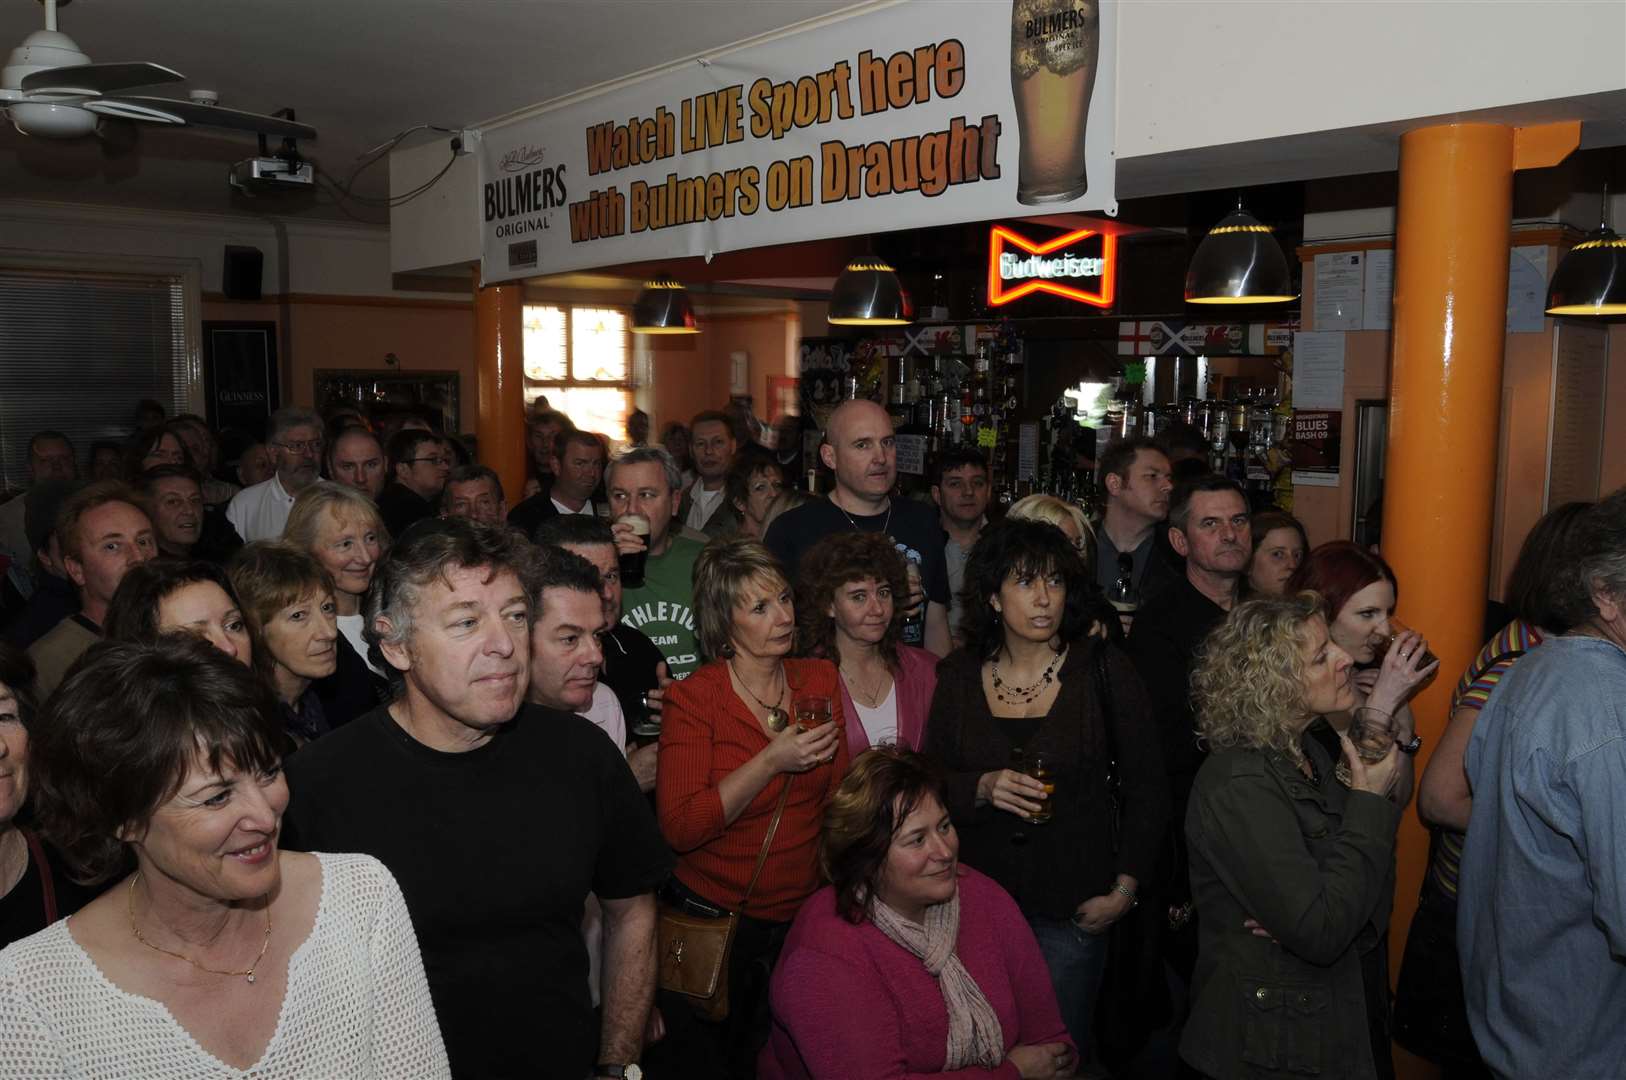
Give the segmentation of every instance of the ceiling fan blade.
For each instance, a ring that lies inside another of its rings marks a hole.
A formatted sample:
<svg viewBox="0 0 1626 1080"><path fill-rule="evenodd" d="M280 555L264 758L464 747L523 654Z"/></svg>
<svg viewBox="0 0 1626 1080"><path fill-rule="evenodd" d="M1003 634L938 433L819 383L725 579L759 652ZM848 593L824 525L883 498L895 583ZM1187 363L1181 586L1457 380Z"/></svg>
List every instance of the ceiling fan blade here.
<svg viewBox="0 0 1626 1080"><path fill-rule="evenodd" d="M161 65L143 62L105 63L49 68L33 72L21 78L20 89L29 93L70 94L92 95L119 91L130 88L184 81L186 76Z"/></svg>
<svg viewBox="0 0 1626 1080"><path fill-rule="evenodd" d="M134 103L123 98L99 98L81 103L81 107L98 114L123 119L182 126L187 121L174 114Z"/></svg>
<svg viewBox="0 0 1626 1080"><path fill-rule="evenodd" d="M104 105L112 103L148 109L172 118L176 122L265 133L269 136L313 140L317 138L317 131L310 126L276 117L167 98L122 95L96 103Z"/></svg>

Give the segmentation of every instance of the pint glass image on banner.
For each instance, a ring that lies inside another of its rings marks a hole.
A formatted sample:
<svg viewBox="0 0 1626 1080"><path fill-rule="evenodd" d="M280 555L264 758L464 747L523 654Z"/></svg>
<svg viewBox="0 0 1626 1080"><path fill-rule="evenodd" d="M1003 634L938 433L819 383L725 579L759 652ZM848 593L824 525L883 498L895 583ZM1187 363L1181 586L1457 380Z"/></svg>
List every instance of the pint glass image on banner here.
<svg viewBox="0 0 1626 1080"><path fill-rule="evenodd" d="M1099 0L1012 0L1011 78L1020 145L1017 197L1021 203L1030 205L1073 200L1087 191L1085 156L1087 120L1097 67L1100 31Z"/></svg>

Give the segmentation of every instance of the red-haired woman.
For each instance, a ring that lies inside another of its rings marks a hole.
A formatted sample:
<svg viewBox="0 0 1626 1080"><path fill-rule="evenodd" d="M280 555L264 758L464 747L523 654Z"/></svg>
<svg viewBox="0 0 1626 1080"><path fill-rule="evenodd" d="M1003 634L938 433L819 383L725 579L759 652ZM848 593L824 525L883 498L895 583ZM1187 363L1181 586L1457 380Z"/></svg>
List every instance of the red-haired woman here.
<svg viewBox="0 0 1626 1080"><path fill-rule="evenodd" d="M1320 594L1331 641L1349 654L1358 669L1353 676L1356 689L1355 705L1349 712L1326 714L1327 725L1314 725L1309 732L1331 747L1359 713L1364 722L1387 722L1403 755L1391 798L1403 806L1410 798L1414 782L1413 756L1421 746L1409 700L1438 670L1421 634L1401 628L1392 620L1398 597L1398 582L1384 558L1351 540L1327 542L1314 548L1287 584L1287 596L1308 589ZM1387 935L1361 958L1374 1060L1379 1078L1393 1077L1388 992Z"/></svg>

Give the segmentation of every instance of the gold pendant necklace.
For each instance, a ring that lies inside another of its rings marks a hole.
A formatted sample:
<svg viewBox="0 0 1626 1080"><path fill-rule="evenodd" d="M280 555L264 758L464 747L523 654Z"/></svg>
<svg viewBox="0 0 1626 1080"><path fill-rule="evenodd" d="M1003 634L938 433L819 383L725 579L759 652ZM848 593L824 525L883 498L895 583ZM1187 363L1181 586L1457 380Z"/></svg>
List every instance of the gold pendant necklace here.
<svg viewBox="0 0 1626 1080"><path fill-rule="evenodd" d="M785 684L781 682L779 695L776 704L771 707L754 693L733 667L732 660L728 660L728 665L735 680L767 714L766 720L769 728L775 733L782 732L788 725L788 715L782 707L785 695Z"/></svg>
<svg viewBox="0 0 1626 1080"><path fill-rule="evenodd" d="M144 937L137 926L133 904L135 885L140 879L139 872L132 880L127 900L131 931L136 940L149 948L186 962L202 972L228 976L244 976L249 984L256 982L255 971L267 952L272 929L269 897L266 908L266 926L261 950L255 961L245 970L225 970L210 968L183 954L154 944Z"/></svg>

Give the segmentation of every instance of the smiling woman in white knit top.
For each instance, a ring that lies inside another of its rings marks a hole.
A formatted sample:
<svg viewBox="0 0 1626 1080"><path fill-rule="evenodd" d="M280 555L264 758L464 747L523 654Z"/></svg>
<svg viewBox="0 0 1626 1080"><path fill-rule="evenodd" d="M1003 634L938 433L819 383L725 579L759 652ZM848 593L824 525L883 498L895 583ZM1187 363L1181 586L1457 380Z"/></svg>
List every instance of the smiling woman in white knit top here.
<svg viewBox="0 0 1626 1080"><path fill-rule="evenodd" d="M243 1069L264 1080L300 1077L449 1077L449 1070L414 934L400 890L382 863L361 855L306 855L276 850L280 821L289 796L277 753L277 704L248 670L195 639L166 639L150 645L106 644L95 646L48 704L32 749L38 822L85 878L113 884L76 915L0 951L0 1078L155 1076L196 1079L233 1076Z"/></svg>

